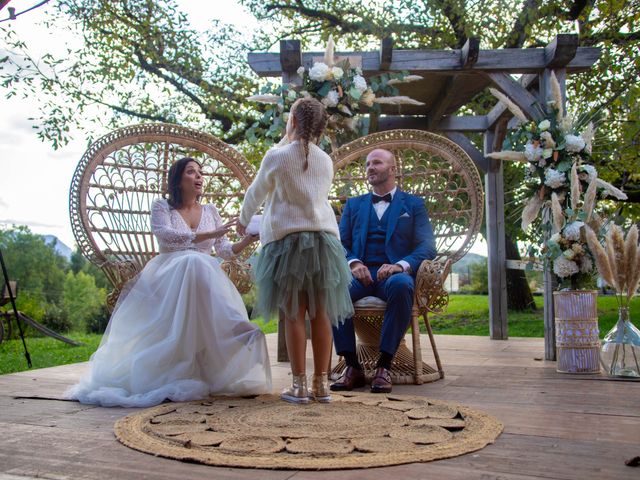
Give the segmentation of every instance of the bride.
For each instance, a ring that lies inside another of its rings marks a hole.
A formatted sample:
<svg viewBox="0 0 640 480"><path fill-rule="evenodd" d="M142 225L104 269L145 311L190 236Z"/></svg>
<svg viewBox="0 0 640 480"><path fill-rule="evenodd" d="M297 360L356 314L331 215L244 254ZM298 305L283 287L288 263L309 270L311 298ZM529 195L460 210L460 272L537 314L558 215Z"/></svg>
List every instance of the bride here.
<svg viewBox="0 0 640 480"><path fill-rule="evenodd" d="M151 215L151 228L160 245L160 254L148 262L140 274L127 285L129 293L123 293L113 313L98 350L92 356L89 370L80 381L65 393L65 397L85 403L106 406L144 407L158 404L166 400L184 401L204 398L212 394L237 395L271 393L271 373L264 333L249 321L241 296L210 253L213 245L221 258L229 259L258 238L246 235L239 243L231 244L225 235L236 221L224 224L214 204L199 205L198 199L202 195L203 181L200 164L192 158L182 158L173 164L169 171L168 200L160 199L153 203Z"/></svg>

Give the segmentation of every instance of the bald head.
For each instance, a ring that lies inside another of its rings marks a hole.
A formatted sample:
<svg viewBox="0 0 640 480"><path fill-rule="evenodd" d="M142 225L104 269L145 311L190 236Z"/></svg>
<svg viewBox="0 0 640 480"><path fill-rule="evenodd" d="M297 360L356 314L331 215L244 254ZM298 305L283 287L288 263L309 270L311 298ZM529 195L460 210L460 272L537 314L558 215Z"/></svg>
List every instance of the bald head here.
<svg viewBox="0 0 640 480"><path fill-rule="evenodd" d="M378 194L384 194L392 190L395 186L395 157L393 153L384 149L374 149L367 155L365 165L367 180L373 188L373 191Z"/></svg>

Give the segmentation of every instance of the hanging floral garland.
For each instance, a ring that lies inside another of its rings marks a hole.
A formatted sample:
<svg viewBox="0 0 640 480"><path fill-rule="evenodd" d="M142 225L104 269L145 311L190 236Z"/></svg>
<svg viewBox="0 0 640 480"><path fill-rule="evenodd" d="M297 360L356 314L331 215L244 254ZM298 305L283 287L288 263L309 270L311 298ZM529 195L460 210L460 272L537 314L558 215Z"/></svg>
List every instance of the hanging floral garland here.
<svg viewBox="0 0 640 480"><path fill-rule="evenodd" d="M406 96L398 96L397 84L421 80L422 76L410 75L406 72L383 74L366 80L360 67L351 65L348 58L335 61L335 43L330 35L322 62L315 62L310 68L300 67L297 72L302 81L302 86L298 88L291 84L276 86L269 84L264 87L261 94L248 97L250 101L268 104L260 120L256 122L247 130L247 138L253 142L257 141L257 132L263 130L265 139L271 142L279 140L283 134L290 108L297 99L309 96L317 99L325 105L329 114L329 119L325 142L333 148L337 147L336 137L339 133L350 132L362 133L362 126L359 114L372 111L379 113L382 105L424 105L424 103Z"/></svg>

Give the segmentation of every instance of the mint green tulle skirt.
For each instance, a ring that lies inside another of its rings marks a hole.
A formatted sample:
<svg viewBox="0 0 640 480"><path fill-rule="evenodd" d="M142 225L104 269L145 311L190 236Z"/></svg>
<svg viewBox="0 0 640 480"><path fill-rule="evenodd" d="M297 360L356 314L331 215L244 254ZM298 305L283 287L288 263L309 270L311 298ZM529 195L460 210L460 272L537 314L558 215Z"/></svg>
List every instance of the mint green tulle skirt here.
<svg viewBox="0 0 640 480"><path fill-rule="evenodd" d="M332 324L337 325L353 315L353 308L348 288L352 278L343 247L335 235L324 231L312 232L305 231L290 234L280 240L269 243L264 246L259 256L255 270L258 293L256 308L265 320L277 316L279 311L283 311L287 319L295 319L300 306L300 294L306 294L308 299L308 310L310 318L314 318L318 308L324 307Z"/></svg>

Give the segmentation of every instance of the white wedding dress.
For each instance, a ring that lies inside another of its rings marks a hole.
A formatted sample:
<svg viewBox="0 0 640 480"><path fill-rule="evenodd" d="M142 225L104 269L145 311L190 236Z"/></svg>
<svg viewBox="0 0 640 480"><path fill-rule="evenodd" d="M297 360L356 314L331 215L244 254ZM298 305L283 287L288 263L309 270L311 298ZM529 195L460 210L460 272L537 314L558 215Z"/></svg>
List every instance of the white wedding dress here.
<svg viewBox="0 0 640 480"><path fill-rule="evenodd" d="M159 404L165 400L182 401L201 399L213 394L238 395L270 393L272 388L270 367L264 334L249 320L240 294L210 253L213 245L220 257L227 259L233 256L230 243L226 237L193 244L195 233L214 230L223 223L215 207L209 204L203 206L200 223L195 232L191 230L178 212L170 208L166 200L158 200L153 205L151 219L152 230L160 244L160 254L150 260L139 275L130 281L111 318L99 347L91 358L90 369L79 382L68 390L64 396L85 403L106 406L144 407Z"/></svg>

